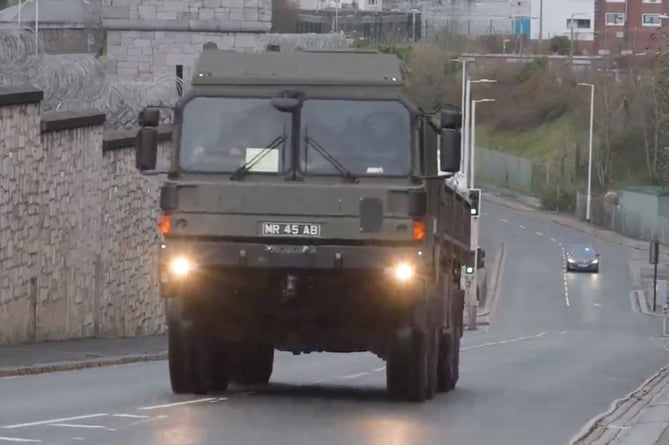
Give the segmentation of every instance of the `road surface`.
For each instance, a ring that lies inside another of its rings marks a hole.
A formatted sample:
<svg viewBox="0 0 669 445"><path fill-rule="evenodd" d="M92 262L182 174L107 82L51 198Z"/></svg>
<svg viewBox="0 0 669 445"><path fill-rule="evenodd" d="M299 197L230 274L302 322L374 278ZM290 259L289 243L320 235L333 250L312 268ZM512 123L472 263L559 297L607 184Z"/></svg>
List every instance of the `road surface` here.
<svg viewBox="0 0 669 445"><path fill-rule="evenodd" d="M0 443L88 444L119 444L344 445L488 445L565 445L589 419L607 409L611 402L634 389L669 359L665 343L655 336L660 332L658 323L632 311L626 247L595 241L603 260L600 275L564 274L562 245L590 241L587 236L551 222L537 214L520 212L486 202L482 224L488 238L502 240L506 247L505 266L489 329L465 333L461 362L461 380L456 390L424 404L393 403L386 400L384 363L369 354L318 354L299 356L278 353L271 387L264 389L236 389L230 393L199 397L174 396L170 391L166 362L157 362L0 380Z"/></svg>

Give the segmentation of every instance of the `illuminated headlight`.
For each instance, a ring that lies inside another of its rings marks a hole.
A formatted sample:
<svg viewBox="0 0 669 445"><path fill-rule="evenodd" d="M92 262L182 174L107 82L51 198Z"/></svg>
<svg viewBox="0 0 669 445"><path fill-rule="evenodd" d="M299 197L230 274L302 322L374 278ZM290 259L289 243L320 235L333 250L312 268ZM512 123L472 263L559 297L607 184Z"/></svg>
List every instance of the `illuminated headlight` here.
<svg viewBox="0 0 669 445"><path fill-rule="evenodd" d="M568 257L567 262L572 263L573 263L576 261L570 258L569 259Z"/></svg>
<svg viewBox="0 0 669 445"><path fill-rule="evenodd" d="M396 266L393 271L395 278L401 281L407 281L414 277L414 268L408 264L403 263Z"/></svg>
<svg viewBox="0 0 669 445"><path fill-rule="evenodd" d="M184 257L177 257L171 261L169 266L172 273L177 276L181 277L185 276L191 272L194 267L193 262L188 259Z"/></svg>
<svg viewBox="0 0 669 445"><path fill-rule="evenodd" d="M474 267L472 266L466 266L465 271L466 274L470 275L474 273Z"/></svg>
<svg viewBox="0 0 669 445"><path fill-rule="evenodd" d="M599 260L598 262L598 259L594 259L593 261L592 259L592 264L598 264Z"/></svg>

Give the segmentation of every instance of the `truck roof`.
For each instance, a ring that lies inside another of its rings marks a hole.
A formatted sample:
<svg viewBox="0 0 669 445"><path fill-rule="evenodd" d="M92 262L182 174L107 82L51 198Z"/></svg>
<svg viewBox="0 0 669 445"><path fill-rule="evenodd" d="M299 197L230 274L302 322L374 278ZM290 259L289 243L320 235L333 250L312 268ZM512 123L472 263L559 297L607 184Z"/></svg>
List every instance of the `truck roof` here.
<svg viewBox="0 0 669 445"><path fill-rule="evenodd" d="M305 51L286 53L272 51L260 53L237 52L228 50L206 49L202 53L194 71L192 85L238 84L247 85L287 85L291 84L308 85L344 85L369 86L380 85L401 87L404 82L399 58L392 54L362 52L326 51L313 52Z"/></svg>

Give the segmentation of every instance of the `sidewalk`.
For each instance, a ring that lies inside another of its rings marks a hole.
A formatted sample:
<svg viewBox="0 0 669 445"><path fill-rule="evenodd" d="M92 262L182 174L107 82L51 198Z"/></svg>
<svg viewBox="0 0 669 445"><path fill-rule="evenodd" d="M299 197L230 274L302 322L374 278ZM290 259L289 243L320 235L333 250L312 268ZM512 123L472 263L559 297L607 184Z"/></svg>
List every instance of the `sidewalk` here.
<svg viewBox="0 0 669 445"><path fill-rule="evenodd" d="M612 408L587 426L584 433L570 442L571 445L669 445L669 367L665 367L649 379L640 387L615 403Z"/></svg>
<svg viewBox="0 0 669 445"><path fill-rule="evenodd" d="M121 339L114 338L87 339L36 343L20 345L0 346L0 377L35 374L124 364L145 361L166 360L167 341L166 336L145 337Z"/></svg>

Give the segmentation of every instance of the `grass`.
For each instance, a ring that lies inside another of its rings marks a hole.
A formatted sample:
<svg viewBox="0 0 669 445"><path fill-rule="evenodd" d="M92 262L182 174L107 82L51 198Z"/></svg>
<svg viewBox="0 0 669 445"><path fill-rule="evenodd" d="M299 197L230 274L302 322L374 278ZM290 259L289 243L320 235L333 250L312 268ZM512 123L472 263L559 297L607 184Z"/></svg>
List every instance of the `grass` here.
<svg viewBox="0 0 669 445"><path fill-rule="evenodd" d="M575 135L585 135L584 131L578 131L572 115L566 114L558 118L533 129L521 132L515 131L495 131L489 126L483 123L477 125L476 144L486 148L501 151L531 159L549 159L567 151L572 152L576 139Z"/></svg>

